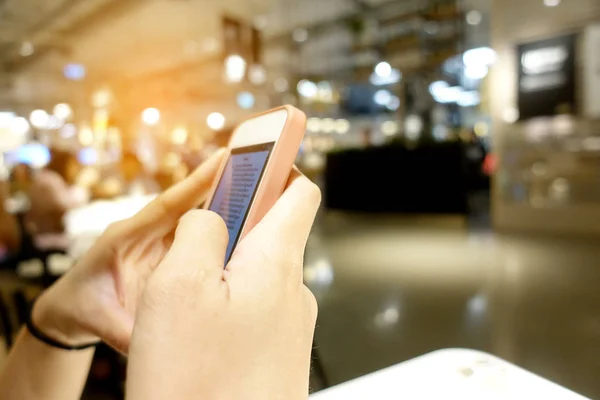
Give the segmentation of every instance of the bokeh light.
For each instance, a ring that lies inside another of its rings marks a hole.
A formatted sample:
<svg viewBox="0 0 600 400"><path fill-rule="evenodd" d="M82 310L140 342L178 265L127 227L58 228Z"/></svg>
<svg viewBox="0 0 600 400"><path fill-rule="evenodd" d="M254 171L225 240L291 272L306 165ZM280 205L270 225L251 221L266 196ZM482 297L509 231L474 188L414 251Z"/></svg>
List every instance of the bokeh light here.
<svg viewBox="0 0 600 400"><path fill-rule="evenodd" d="M241 109L250 109L254 107L255 103L255 97L251 92L243 91L245 92L240 92L237 97L237 103Z"/></svg>
<svg viewBox="0 0 600 400"><path fill-rule="evenodd" d="M236 54L234 54L227 57L225 61L225 76L227 81L231 83L238 83L242 81L245 77L247 64L244 58Z"/></svg>
<svg viewBox="0 0 600 400"><path fill-rule="evenodd" d="M71 107L69 104L65 103L59 103L54 107L53 111L53 115L57 118L63 121L67 120L71 117L73 112Z"/></svg>
<svg viewBox="0 0 600 400"><path fill-rule="evenodd" d="M172 143L177 145L181 145L185 144L188 138L188 133L187 129L183 126L179 126L174 129L171 134L171 139Z"/></svg>
<svg viewBox="0 0 600 400"><path fill-rule="evenodd" d="M30 125L26 118L22 117L16 117L11 121L10 126L12 132L18 135L26 135L30 130Z"/></svg>
<svg viewBox="0 0 600 400"><path fill-rule="evenodd" d="M392 73L392 69L391 65L387 62L381 62L376 65L374 70L375 74L379 76L380 77L388 77Z"/></svg>
<svg viewBox="0 0 600 400"><path fill-rule="evenodd" d="M207 118L207 124L210 129L217 131L223 129L225 125L226 120L223 114L222 114L218 112L214 112L210 114L209 114Z"/></svg>
<svg viewBox="0 0 600 400"><path fill-rule="evenodd" d="M47 125L49 120L49 116L47 112L43 110L39 109L32 111L29 117L29 120L32 126L36 128L41 129L45 128Z"/></svg>
<svg viewBox="0 0 600 400"><path fill-rule="evenodd" d="M160 111L156 108L151 107L144 110L143 110L141 118L143 123L149 126L154 126L158 124L160 120Z"/></svg>
<svg viewBox="0 0 600 400"><path fill-rule="evenodd" d="M318 91L318 87L317 86L314 82L307 80L304 79L299 81L297 87L298 92L302 97L307 98L312 98L316 96Z"/></svg>

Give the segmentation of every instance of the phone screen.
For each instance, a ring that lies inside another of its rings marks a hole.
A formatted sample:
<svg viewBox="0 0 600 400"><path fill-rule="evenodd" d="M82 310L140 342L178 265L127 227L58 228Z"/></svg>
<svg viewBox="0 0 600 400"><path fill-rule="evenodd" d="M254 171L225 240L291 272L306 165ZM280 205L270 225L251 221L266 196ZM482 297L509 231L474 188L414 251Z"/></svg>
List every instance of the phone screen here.
<svg viewBox="0 0 600 400"><path fill-rule="evenodd" d="M271 142L232 150L210 205L208 209L217 213L224 219L229 233L229 241L226 254L226 262L228 262L237 243L243 226L246 220L250 206L254 198L260 181L275 143Z"/></svg>

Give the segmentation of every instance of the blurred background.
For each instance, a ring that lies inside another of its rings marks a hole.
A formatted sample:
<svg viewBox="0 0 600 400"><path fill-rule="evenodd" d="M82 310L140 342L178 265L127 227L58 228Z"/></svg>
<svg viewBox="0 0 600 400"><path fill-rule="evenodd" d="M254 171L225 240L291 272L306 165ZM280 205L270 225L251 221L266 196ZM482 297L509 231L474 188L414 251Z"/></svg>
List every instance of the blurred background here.
<svg viewBox="0 0 600 400"><path fill-rule="evenodd" d="M319 300L320 311L315 340L313 392L440 348L465 347L492 353L590 397L600 397L597 373L600 369L600 137L600 2L593 0L0 0L0 261L0 311L4 341L8 348L35 294L67 270L110 222L133 214L158 193L181 180L228 139L236 125L252 114L286 103L302 109L309 118L297 165L321 187L325 198L306 252L305 280ZM121 398L125 362L108 349L99 349L84 398Z"/></svg>

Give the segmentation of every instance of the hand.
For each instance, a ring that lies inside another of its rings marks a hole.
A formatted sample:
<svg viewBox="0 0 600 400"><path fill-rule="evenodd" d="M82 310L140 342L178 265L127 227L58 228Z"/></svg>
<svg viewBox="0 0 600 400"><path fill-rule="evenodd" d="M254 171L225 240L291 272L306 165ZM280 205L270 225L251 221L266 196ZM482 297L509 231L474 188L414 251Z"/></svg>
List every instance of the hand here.
<svg viewBox="0 0 600 400"><path fill-rule="evenodd" d="M290 400L307 398L311 347L317 312L316 299L303 283L302 274L304 248L320 201L320 190L305 177L293 172L288 187L276 204L258 225L240 242L227 267L223 269L229 234L221 217L209 211L191 211L180 220L171 249L149 279L138 310L129 359L127 390L127 399L188 399L195 398L218 399L281 399Z"/></svg>
<svg viewBox="0 0 600 400"><path fill-rule="evenodd" d="M35 304L32 314L33 323L48 336L65 343L73 345L87 343L101 339L123 353L127 352L133 328L135 312L149 275L162 260L171 246L174 230L180 217L189 210L199 205L207 195L224 154L222 150L197 169L190 177L158 197L132 218L112 224L77 265L41 296Z"/></svg>

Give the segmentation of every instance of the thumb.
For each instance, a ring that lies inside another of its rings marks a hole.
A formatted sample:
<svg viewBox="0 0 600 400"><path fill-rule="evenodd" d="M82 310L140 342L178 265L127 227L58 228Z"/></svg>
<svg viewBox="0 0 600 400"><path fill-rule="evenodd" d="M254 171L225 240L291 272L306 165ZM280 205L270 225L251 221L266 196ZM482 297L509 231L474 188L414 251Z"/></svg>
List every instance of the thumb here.
<svg viewBox="0 0 600 400"><path fill-rule="evenodd" d="M174 239L170 249L150 279L161 286L160 280L164 280L165 284L174 283L175 287L169 289L176 290L191 286L196 288L200 285L213 284L222 282L223 273L225 262L225 255L228 242L228 231L222 218L214 212L205 210L192 210L185 214L181 219L176 229Z"/></svg>

